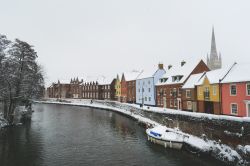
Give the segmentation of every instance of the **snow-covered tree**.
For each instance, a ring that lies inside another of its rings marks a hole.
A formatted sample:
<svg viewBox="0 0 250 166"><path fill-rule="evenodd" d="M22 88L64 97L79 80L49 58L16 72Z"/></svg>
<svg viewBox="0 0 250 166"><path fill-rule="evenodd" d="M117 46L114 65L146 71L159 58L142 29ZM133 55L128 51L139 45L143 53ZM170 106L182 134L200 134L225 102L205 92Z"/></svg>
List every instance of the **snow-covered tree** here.
<svg viewBox="0 0 250 166"><path fill-rule="evenodd" d="M8 40L3 35L0 39L0 48L2 48L1 54L2 60L1 58L0 75L0 91L0 98L6 103L8 103L8 106L4 112L5 117L12 123L13 119L13 114L16 107L20 105L26 105L29 103L30 99L37 98L41 97L43 94L44 82L42 70L41 66L36 62L37 54L31 45L26 42L16 39L15 42L3 42Z"/></svg>

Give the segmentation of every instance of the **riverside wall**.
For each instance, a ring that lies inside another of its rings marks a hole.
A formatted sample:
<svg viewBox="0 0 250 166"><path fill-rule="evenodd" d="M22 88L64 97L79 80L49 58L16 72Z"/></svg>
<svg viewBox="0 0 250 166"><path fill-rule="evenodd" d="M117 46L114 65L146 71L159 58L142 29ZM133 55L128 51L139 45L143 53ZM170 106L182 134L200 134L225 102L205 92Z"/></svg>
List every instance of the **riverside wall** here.
<svg viewBox="0 0 250 166"><path fill-rule="evenodd" d="M206 117L201 117L203 118L198 117L178 114L168 114L167 111L163 113L155 112L151 109L144 109L134 107L126 104L122 104L117 102L108 101L102 102L104 101L98 101L98 102L108 106L112 106L118 108L125 109L141 115L144 117L148 118L166 126L170 128L178 128L182 131L189 134L200 137L205 137L209 139L217 141L235 148L239 145L250 145L250 122L230 120L231 119L217 119Z"/></svg>

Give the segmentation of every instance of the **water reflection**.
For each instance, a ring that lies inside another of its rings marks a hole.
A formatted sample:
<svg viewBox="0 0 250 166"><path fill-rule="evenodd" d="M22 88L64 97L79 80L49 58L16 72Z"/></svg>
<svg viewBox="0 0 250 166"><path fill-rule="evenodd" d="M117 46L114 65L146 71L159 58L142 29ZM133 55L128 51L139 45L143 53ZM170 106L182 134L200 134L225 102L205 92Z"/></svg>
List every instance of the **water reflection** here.
<svg viewBox="0 0 250 166"><path fill-rule="evenodd" d="M170 166L193 165L215 165L218 163L211 161L203 161L191 155L181 151L177 151L169 149L165 149L162 147L148 142L145 134L145 130L134 121L128 118L116 113L108 111L88 108L57 105L36 104L34 107L35 111L32 117L32 121L24 125L8 129L0 132L0 166L15 166L19 165L28 166L52 166L101 165L117 165L121 166L130 165L166 165Z"/></svg>

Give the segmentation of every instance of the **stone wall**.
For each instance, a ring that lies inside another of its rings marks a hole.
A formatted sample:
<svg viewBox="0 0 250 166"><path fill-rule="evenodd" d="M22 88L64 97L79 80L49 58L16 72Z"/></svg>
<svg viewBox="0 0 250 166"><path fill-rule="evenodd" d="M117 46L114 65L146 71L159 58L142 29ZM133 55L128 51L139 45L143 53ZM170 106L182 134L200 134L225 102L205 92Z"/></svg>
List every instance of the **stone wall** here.
<svg viewBox="0 0 250 166"><path fill-rule="evenodd" d="M221 143L226 144L234 148L238 145L250 145L250 122L244 122L229 120L221 119L201 118L192 116L184 115L173 114L163 113L159 113L147 110L143 110L129 105L110 101L98 101L106 104L107 105L132 111L135 113L151 119L168 127L173 128L178 128L182 131L186 133L200 137L205 135L209 139L217 141L221 140Z"/></svg>

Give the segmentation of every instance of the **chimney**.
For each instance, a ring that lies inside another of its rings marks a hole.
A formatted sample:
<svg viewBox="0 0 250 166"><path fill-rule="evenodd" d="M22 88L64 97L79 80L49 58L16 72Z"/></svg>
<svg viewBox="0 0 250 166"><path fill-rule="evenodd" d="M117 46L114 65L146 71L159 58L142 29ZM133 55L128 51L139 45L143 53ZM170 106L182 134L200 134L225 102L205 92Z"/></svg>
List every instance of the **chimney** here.
<svg viewBox="0 0 250 166"><path fill-rule="evenodd" d="M163 63L159 63L158 66L159 69L163 69L164 67Z"/></svg>
<svg viewBox="0 0 250 166"><path fill-rule="evenodd" d="M172 65L168 65L168 70L172 68Z"/></svg>
<svg viewBox="0 0 250 166"><path fill-rule="evenodd" d="M184 60L181 62L181 66L184 66L186 62Z"/></svg>

